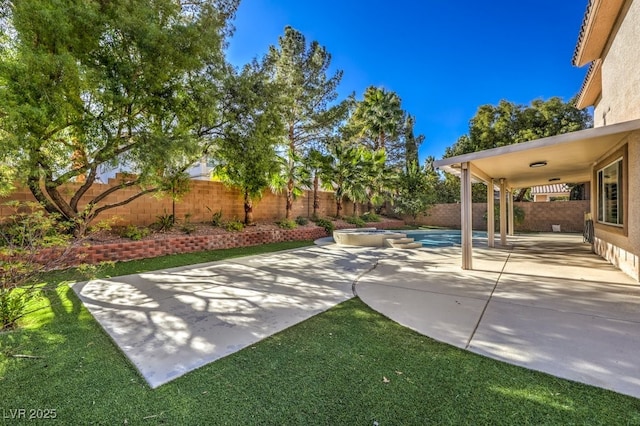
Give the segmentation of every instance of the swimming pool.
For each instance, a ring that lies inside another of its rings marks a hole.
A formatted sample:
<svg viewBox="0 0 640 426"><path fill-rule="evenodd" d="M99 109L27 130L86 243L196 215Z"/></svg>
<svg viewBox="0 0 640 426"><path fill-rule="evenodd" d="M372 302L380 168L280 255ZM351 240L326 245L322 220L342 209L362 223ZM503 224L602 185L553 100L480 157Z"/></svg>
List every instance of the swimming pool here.
<svg viewBox="0 0 640 426"><path fill-rule="evenodd" d="M420 242L424 247L431 248L441 247L458 246L461 244L461 230L416 230L414 231L404 231L407 235L407 237L413 238L416 242ZM472 231L472 238L474 245L486 243L487 236L486 232L478 231Z"/></svg>

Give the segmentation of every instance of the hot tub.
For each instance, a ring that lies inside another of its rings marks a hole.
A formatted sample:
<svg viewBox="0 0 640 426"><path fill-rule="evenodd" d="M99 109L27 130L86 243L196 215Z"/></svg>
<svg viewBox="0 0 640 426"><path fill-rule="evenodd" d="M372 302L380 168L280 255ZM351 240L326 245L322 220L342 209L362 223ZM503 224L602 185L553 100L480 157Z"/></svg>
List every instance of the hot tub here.
<svg viewBox="0 0 640 426"><path fill-rule="evenodd" d="M353 229L347 229L335 230L333 233L333 237L336 243L342 245L369 247L384 247L386 239L392 239L405 238L406 234L401 232L385 230L379 230L376 228L355 228Z"/></svg>

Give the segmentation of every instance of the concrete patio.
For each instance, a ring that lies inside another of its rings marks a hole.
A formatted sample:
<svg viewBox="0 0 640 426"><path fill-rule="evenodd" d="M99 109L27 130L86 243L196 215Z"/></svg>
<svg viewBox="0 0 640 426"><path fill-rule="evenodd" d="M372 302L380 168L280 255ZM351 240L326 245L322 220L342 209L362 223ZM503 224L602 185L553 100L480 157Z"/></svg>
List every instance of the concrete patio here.
<svg viewBox="0 0 640 426"><path fill-rule="evenodd" d="M72 288L153 388L192 370L236 351L321 312L353 296L353 289L365 303L393 320L433 338L483 355L569 379L609 389L640 398L640 370L636 364L640 346L640 285L589 251L591 246L582 243L581 235L542 234L510 237L510 246L499 249L474 248L474 270L460 270L460 248L401 250L338 246L334 244L121 277L75 284Z"/></svg>
<svg viewBox="0 0 640 426"><path fill-rule="evenodd" d="M588 244L582 244L582 236L567 234L542 234L510 237L510 245L501 249L474 248L474 270L463 271L460 267L460 248L429 250L423 249L381 258L376 268L361 278L356 288L359 297L371 307L398 322L432 338L483 355L564 378L605 388L640 398L640 369L637 362L640 351L640 286L632 279L592 253Z"/></svg>

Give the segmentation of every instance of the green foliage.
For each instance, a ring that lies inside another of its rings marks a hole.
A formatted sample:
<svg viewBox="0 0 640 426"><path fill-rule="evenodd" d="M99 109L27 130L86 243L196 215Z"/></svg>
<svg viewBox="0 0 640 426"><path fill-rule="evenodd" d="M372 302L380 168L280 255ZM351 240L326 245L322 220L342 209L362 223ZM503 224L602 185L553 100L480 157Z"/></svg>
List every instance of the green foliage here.
<svg viewBox="0 0 640 426"><path fill-rule="evenodd" d="M298 225L295 220L287 219L283 219L276 222L276 223L280 228L287 229L295 229Z"/></svg>
<svg viewBox="0 0 640 426"><path fill-rule="evenodd" d="M60 217L53 215L47 215L38 203L30 203L10 202L5 204L12 209L12 213L4 218L0 226L0 330L15 327L18 320L24 315L26 305L37 293L33 280L41 271L58 267L63 264L67 256L67 250L70 245L69 225L59 221ZM53 249L58 250L57 256L52 256L47 260L40 259L38 255L42 249Z"/></svg>
<svg viewBox="0 0 640 426"><path fill-rule="evenodd" d="M166 214L157 216L156 220L151 226L156 230L160 232L168 231L172 229L175 224L175 216L172 214Z"/></svg>
<svg viewBox="0 0 640 426"><path fill-rule="evenodd" d="M226 127L215 151L218 163L214 171L214 175L230 186L239 188L244 195L245 209L245 224L253 223L253 201L261 198L263 190L269 187L282 168L277 160L276 147L284 135L284 128L281 121L279 100L276 86L268 80L262 65L253 63L229 81L227 90L235 94L236 101L232 110L232 124Z"/></svg>
<svg viewBox="0 0 640 426"><path fill-rule="evenodd" d="M323 227L328 235L332 235L333 231L335 230L335 226L333 222L331 220L323 218L315 218L312 220L316 223L315 224L321 227Z"/></svg>
<svg viewBox="0 0 640 426"><path fill-rule="evenodd" d="M592 126L592 119L587 110L578 110L572 101L566 103L557 97L553 97L548 100L533 100L530 106L520 105L504 100L500 101L497 106L487 105L480 106L475 116L471 119L468 134L460 137L455 144L447 148L444 157L449 157L513 144L585 129Z"/></svg>
<svg viewBox="0 0 640 426"><path fill-rule="evenodd" d="M359 227L363 227L367 224L365 222L362 218L355 216L348 216L343 219L346 223L352 224L359 228Z"/></svg>
<svg viewBox="0 0 640 426"><path fill-rule="evenodd" d="M218 210L220 211L214 212L212 213L211 222L210 222L212 226L217 227L223 226L222 225L222 214L223 216L222 210ZM209 207L206 207L211 213L212 211Z"/></svg>
<svg viewBox="0 0 640 426"><path fill-rule="evenodd" d="M371 212L364 212L360 217L362 220L368 223L379 222L381 220L379 215L375 213Z"/></svg>
<svg viewBox="0 0 640 426"><path fill-rule="evenodd" d="M180 230L186 234L190 235L194 233L197 229L195 225L190 221L191 215L190 213L186 213L185 216L184 220L181 225Z"/></svg>
<svg viewBox="0 0 640 426"><path fill-rule="evenodd" d="M228 221L225 225L225 229L228 231L242 231L244 228L244 224L238 220L234 219L235 220Z"/></svg>
<svg viewBox="0 0 640 426"><path fill-rule="evenodd" d="M399 214L411 216L415 222L418 215L426 213L431 206L435 203L436 197L436 193L433 188L438 180L438 174L419 167L418 163L411 163L405 172L400 175L399 184L396 197L394 199L394 211Z"/></svg>
<svg viewBox="0 0 640 426"><path fill-rule="evenodd" d="M304 165L309 171L311 176L313 188L313 216L317 216L320 208L320 201L319 196L320 182L328 180L329 172L331 167L332 159L330 155L324 153L317 149L310 149L304 158Z"/></svg>
<svg viewBox="0 0 640 426"><path fill-rule="evenodd" d="M284 31L284 35L279 38L278 47L271 46L265 62L279 89L282 120L285 125L286 136L283 140L284 150L284 166L279 187L286 192L286 218L290 218L296 192L300 190L301 164L301 153L312 143L323 143L345 117L347 112L347 102L334 103L338 96L337 87L342 77L342 71L336 71L331 77L327 75L331 61L331 55L315 40L308 45L303 34L288 25Z"/></svg>
<svg viewBox="0 0 640 426"><path fill-rule="evenodd" d="M565 103L559 97L553 97L545 101L540 99L532 101L529 106L519 105L502 99L497 105L484 105L479 107L475 115L470 121L469 132L458 139L456 143L446 149L444 157L450 157L509 145L581 130L592 127L592 118L587 110L580 110L575 107L573 100ZM446 181L440 183L438 191L438 202L455 202L459 201L460 186L459 179L452 177L445 177ZM486 184L473 184L472 189L472 198L474 202L486 202Z"/></svg>
<svg viewBox="0 0 640 426"><path fill-rule="evenodd" d="M229 68L224 57L225 40L231 29L226 22L235 14L238 0L207 0L183 4L167 1L139 2L133 8L131 2L105 1L56 2L36 0L12 2L5 10L2 36L6 37L0 62L0 163L9 165L28 186L36 199L50 212L55 212L82 228L103 211L129 202L145 194L163 190L175 193L173 185L186 169L211 148L220 129L228 122L226 105L233 102L233 94L220 89L227 77ZM129 171L120 184L94 194L90 191L101 166L113 167L125 164ZM110 195L126 187L139 190L128 198L113 203ZM80 182L69 196L61 193L61 186L72 181Z"/></svg>
<svg viewBox="0 0 640 426"><path fill-rule="evenodd" d="M524 210L520 207L515 204L513 208L514 220L514 225L520 225L524 223L525 218L525 214ZM494 212L495 230L498 231L500 223L500 206L495 204L494 208ZM488 217L488 211L482 216L486 221Z"/></svg>
<svg viewBox="0 0 640 426"><path fill-rule="evenodd" d="M295 220L295 223L301 226L307 225L309 221L310 220L306 217L302 216L298 216Z"/></svg>
<svg viewBox="0 0 640 426"><path fill-rule="evenodd" d="M378 88L371 86L365 90L362 102L357 102L353 116L351 118L352 125L358 129L358 134L361 141L372 151L381 150L386 150L387 139L396 139L398 136L403 123L404 113L401 107L401 101L398 95L394 92L388 91L383 88Z"/></svg>
<svg viewBox="0 0 640 426"><path fill-rule="evenodd" d="M133 225L129 225L122 229L119 236L130 239L134 241L138 241L150 234L150 230L145 227L140 227Z"/></svg>

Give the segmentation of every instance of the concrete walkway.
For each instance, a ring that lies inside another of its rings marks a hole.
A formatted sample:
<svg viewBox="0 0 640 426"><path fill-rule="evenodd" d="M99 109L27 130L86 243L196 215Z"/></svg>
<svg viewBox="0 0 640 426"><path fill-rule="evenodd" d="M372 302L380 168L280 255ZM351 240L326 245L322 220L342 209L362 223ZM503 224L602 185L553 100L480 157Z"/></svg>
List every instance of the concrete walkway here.
<svg viewBox="0 0 640 426"><path fill-rule="evenodd" d="M376 267L359 280L356 289L360 298L375 310L400 323L430 337L476 353L564 378L601 387L640 398L640 370L638 362L640 351L640 285L629 277L590 252L590 246L582 243L581 236L562 234L516 236L510 239L511 246L501 249L474 248L474 271L460 270L460 248L430 250L396 251L382 257Z"/></svg>
<svg viewBox="0 0 640 426"><path fill-rule="evenodd" d="M352 286L357 277L374 266L380 253L370 250L343 249L335 245L240 258L217 262L74 284L72 288L92 314L140 372L153 389L188 372L239 350L353 297Z"/></svg>

